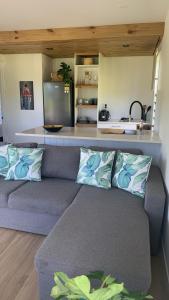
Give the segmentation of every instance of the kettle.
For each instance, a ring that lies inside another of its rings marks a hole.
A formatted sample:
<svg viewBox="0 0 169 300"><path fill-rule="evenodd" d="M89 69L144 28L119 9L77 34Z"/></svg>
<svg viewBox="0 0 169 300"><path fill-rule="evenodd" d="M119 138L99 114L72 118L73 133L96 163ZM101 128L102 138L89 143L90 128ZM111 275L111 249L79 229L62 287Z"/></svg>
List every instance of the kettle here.
<svg viewBox="0 0 169 300"><path fill-rule="evenodd" d="M110 113L107 109L107 104L105 104L105 108L99 112L99 121L108 121L111 117Z"/></svg>

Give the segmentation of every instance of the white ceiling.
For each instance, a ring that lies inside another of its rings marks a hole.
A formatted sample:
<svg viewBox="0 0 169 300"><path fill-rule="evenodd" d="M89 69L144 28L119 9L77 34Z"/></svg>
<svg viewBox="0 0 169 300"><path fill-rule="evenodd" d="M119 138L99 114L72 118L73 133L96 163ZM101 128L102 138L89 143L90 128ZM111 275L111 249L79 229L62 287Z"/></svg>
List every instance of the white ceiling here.
<svg viewBox="0 0 169 300"><path fill-rule="evenodd" d="M9 30L30 29L34 29L54 27L66 27L89 26L135 23L164 21L169 7L169 0L0 0L0 31Z"/></svg>

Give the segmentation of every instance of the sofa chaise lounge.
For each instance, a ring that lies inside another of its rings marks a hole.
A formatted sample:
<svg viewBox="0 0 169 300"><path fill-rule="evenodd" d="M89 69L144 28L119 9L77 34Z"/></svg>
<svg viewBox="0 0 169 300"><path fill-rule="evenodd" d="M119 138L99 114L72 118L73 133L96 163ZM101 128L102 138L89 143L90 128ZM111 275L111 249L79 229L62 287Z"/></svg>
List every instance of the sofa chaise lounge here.
<svg viewBox="0 0 169 300"><path fill-rule="evenodd" d="M53 274L56 270L65 272L70 276L82 274L97 270L104 270L106 274L111 274L119 280L124 282L130 290L148 291L151 281L150 250L152 255L156 255L160 245L160 236L164 210L165 198L165 193L160 170L157 166L152 166L146 188L145 200L115 187L109 190L83 185L76 184L76 179L79 167L80 147L63 147L43 145L45 149L42 164L42 182L5 181L0 177L0 226L39 234L48 235L36 255L35 262L38 277L40 296L40 300L50 300L50 291L53 284ZM140 150L126 149L122 151L138 154L142 154Z"/></svg>

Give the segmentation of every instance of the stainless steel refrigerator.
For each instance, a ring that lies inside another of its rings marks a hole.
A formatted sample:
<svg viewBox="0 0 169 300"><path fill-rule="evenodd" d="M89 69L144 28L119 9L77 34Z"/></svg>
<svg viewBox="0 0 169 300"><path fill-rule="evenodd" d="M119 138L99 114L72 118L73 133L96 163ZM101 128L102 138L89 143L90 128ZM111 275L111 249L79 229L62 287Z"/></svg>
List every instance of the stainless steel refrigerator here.
<svg viewBox="0 0 169 300"><path fill-rule="evenodd" d="M61 124L65 126L68 126L73 127L74 125L74 101L73 88L73 84L70 84L70 89L69 93L65 93L64 90L64 86L65 88L64 82L44 82L43 87L44 112L44 124L46 125L53 124L51 125L57 124Z"/></svg>

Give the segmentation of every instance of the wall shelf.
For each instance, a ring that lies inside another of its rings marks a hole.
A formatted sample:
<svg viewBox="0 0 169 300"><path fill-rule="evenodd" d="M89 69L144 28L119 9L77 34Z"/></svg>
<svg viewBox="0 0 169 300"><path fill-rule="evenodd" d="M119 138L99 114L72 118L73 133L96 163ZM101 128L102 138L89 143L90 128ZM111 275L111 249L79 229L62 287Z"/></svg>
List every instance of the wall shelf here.
<svg viewBox="0 0 169 300"><path fill-rule="evenodd" d="M86 65L82 64L77 64L79 65L75 65L75 67L84 68L97 68L100 66L97 64L90 64Z"/></svg>
<svg viewBox="0 0 169 300"><path fill-rule="evenodd" d="M75 125L79 127L97 127L97 123L91 123L86 121L86 123L78 123L78 120L98 120L98 107L99 99L98 101L99 86L100 59L101 54L97 53L90 53L86 54L80 53L75 55L75 61L74 59L75 65L74 73L75 91L75 99L76 103L75 108ZM95 98L97 101L89 101ZM85 99L82 101L79 99ZM86 63L88 59L88 64ZM90 100L86 102L85 100Z"/></svg>
<svg viewBox="0 0 169 300"><path fill-rule="evenodd" d="M76 88L97 88L98 86L98 84L78 84L77 83Z"/></svg>
<svg viewBox="0 0 169 300"><path fill-rule="evenodd" d="M76 126L79 127L97 127L97 124L94 124L90 123L92 124L88 123L76 123Z"/></svg>
<svg viewBox="0 0 169 300"><path fill-rule="evenodd" d="M78 108L83 109L96 109L97 107L97 105L89 104L81 104L77 105Z"/></svg>
<svg viewBox="0 0 169 300"><path fill-rule="evenodd" d="M78 54L80 53L76 53L75 58L75 64L78 65L89 65L90 67L90 64L98 65L99 63L99 54L97 53L93 54L95 53L85 53L87 54L82 53ZM88 59L88 63L87 61Z"/></svg>

